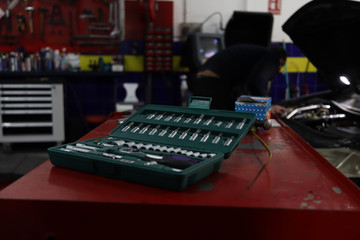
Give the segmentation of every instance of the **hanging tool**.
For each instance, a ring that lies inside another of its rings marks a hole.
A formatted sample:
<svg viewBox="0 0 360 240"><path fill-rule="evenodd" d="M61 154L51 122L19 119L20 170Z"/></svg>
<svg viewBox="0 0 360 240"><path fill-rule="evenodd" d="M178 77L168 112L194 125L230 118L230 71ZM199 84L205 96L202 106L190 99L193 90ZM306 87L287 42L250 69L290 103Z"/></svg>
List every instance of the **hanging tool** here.
<svg viewBox="0 0 360 240"><path fill-rule="evenodd" d="M60 5L56 4L54 4L53 7L51 15L49 22L51 24L64 24L67 22L63 19L62 14L62 13Z"/></svg>
<svg viewBox="0 0 360 240"><path fill-rule="evenodd" d="M68 18L69 22L69 45L72 46L73 44L73 29L71 28L73 28L72 24L73 26L72 17L72 13L73 12L69 11L68 16L69 20Z"/></svg>
<svg viewBox="0 0 360 240"><path fill-rule="evenodd" d="M110 25L114 25L114 19L113 10L114 2L110 2L109 5L109 17L108 22Z"/></svg>
<svg viewBox="0 0 360 240"><path fill-rule="evenodd" d="M18 26L18 31L21 32L25 32L25 27L26 29L25 24L26 20L23 14L22 13L18 13L16 17L17 22Z"/></svg>
<svg viewBox="0 0 360 240"><path fill-rule="evenodd" d="M156 16L156 0L147 0L148 4L148 12L149 16L150 24L152 24L153 27L155 22Z"/></svg>
<svg viewBox="0 0 360 240"><path fill-rule="evenodd" d="M114 28L112 32L109 34L112 36L118 36L120 34L119 25L119 20L118 3L116 2L114 2L114 7L113 5L114 11Z"/></svg>
<svg viewBox="0 0 360 240"><path fill-rule="evenodd" d="M0 17L0 36L2 33L3 21ZM2 9L0 7L0 12L1 12ZM1 14L2 13L0 13L0 14Z"/></svg>
<svg viewBox="0 0 360 240"><path fill-rule="evenodd" d="M5 11L6 25L6 32L11 32L11 20L10 9L9 5L10 7L10 1L8 0L7 1L8 6Z"/></svg>
<svg viewBox="0 0 360 240"><path fill-rule="evenodd" d="M39 39L42 40L44 36L44 28L45 20L45 16L48 11L48 8L40 7L38 9L40 12L40 24Z"/></svg>
<svg viewBox="0 0 360 240"><path fill-rule="evenodd" d="M99 8L97 9L98 13L98 22L101 23L103 22L103 9L101 8Z"/></svg>
<svg viewBox="0 0 360 240"><path fill-rule="evenodd" d="M91 31L110 31L111 29L111 28L104 25L100 25L94 24L90 26L87 28Z"/></svg>
<svg viewBox="0 0 360 240"><path fill-rule="evenodd" d="M10 10L11 10L18 4L19 0L15 0L10 3L10 2L11 1L7 0L7 3L8 5L5 11L6 23L6 28L7 32L11 32L11 17Z"/></svg>
<svg viewBox="0 0 360 240"><path fill-rule="evenodd" d="M83 11L79 16L79 18L86 20L95 20L96 18L96 17L91 10L87 9L83 9Z"/></svg>
<svg viewBox="0 0 360 240"><path fill-rule="evenodd" d="M139 1L141 6L140 7L145 9L146 18L148 23L148 27L154 27L155 25L156 17L156 13L157 5L156 0L141 0Z"/></svg>
<svg viewBox="0 0 360 240"><path fill-rule="evenodd" d="M125 40L125 0L119 0L119 23L120 35L120 39L121 41Z"/></svg>
<svg viewBox="0 0 360 240"><path fill-rule="evenodd" d="M29 26L29 30L31 34L34 32L33 29L33 19L32 14L34 10L34 7L30 6L29 6L24 9L27 11L28 15Z"/></svg>
<svg viewBox="0 0 360 240"><path fill-rule="evenodd" d="M8 7L5 11L6 23L6 32L11 32L11 19L10 10Z"/></svg>

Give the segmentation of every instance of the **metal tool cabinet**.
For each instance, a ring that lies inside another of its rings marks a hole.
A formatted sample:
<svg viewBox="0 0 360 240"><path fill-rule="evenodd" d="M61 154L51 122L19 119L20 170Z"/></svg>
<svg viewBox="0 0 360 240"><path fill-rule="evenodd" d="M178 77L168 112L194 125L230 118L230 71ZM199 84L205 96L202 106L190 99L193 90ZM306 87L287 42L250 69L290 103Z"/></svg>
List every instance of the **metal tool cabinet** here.
<svg viewBox="0 0 360 240"><path fill-rule="evenodd" d="M6 145L17 142L60 142L64 141L64 116L63 83L2 83L0 87L0 142Z"/></svg>
<svg viewBox="0 0 360 240"><path fill-rule="evenodd" d="M259 130L257 134L271 149L272 157L270 162L251 187L249 185L259 171L267 156L267 150L250 134L244 137L231 156L223 162L220 169L204 179L179 192L167 190L115 179L108 178L54 166L47 160L35 169L0 191L0 239L144 239L151 234L157 234L157 239L274 239L278 240L329 239L359 239L360 233L359 223L360 215L360 189L348 179L286 125L280 120L273 123L273 127L268 131ZM122 115L114 114L111 118L78 140L81 141L106 136L118 126L118 120Z"/></svg>

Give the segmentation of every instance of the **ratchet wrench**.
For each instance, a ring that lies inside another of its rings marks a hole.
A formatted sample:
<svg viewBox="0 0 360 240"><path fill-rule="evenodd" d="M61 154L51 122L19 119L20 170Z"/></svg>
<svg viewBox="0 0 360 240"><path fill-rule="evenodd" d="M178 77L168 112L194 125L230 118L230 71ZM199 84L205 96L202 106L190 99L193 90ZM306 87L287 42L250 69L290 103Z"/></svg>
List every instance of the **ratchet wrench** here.
<svg viewBox="0 0 360 240"><path fill-rule="evenodd" d="M126 148L121 148L119 149L120 153L125 154L123 155L135 156L145 161L154 161L160 164L179 169L184 169L194 165L194 164L198 163L198 161L194 159L182 156L172 155L161 155L147 154L143 152L138 149L125 147Z"/></svg>

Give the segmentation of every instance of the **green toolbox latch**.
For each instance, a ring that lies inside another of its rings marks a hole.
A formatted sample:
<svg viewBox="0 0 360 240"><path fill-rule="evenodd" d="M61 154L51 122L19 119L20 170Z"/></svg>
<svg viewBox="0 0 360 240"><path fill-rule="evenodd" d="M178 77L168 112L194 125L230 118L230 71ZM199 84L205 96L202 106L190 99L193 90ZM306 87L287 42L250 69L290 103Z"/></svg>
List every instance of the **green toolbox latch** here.
<svg viewBox="0 0 360 240"><path fill-rule="evenodd" d="M191 96L189 100L189 103L188 107L191 108L206 109L210 109L210 107L212 99L211 97L205 97L195 96Z"/></svg>

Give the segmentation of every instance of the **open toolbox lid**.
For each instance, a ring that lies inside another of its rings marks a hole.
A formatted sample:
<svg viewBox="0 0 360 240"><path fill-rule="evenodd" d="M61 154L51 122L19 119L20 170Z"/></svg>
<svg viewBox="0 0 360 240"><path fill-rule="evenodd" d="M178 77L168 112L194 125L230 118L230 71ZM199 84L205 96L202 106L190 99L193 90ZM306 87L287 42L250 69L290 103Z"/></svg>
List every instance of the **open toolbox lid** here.
<svg viewBox="0 0 360 240"><path fill-rule="evenodd" d="M248 132L255 120L257 114L240 112L220 110L209 110L207 104L205 104L206 99L201 99L197 98L191 100L188 108L174 106L158 105L146 105L127 119L119 126L112 131L109 135L120 139L163 146L170 146L200 151L204 151L224 154L224 158L228 158L241 140ZM151 135L151 131L157 132ZM201 140L207 138L206 142ZM215 145L216 137L218 141Z"/></svg>
<svg viewBox="0 0 360 240"><path fill-rule="evenodd" d="M343 1L335 0L324 1L320 0L314 0L306 4L293 14L285 23L282 27L283 31L288 34L292 40L325 78L326 82L333 91L346 91L350 89L359 92L360 76L360 44L360 36L356 32L360 23L360 2L344 0ZM339 80L341 75L347 77L351 85L346 85Z"/></svg>

